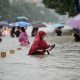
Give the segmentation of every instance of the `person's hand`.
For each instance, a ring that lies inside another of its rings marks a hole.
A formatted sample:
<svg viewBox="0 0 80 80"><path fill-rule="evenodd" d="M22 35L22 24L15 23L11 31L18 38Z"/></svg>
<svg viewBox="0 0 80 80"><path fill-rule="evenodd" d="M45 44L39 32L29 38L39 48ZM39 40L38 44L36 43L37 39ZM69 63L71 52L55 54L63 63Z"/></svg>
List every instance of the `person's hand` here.
<svg viewBox="0 0 80 80"><path fill-rule="evenodd" d="M51 45L50 46L47 50L50 51L55 47L55 44Z"/></svg>
<svg viewBox="0 0 80 80"><path fill-rule="evenodd" d="M48 55L50 54L48 50L45 51L49 54Z"/></svg>

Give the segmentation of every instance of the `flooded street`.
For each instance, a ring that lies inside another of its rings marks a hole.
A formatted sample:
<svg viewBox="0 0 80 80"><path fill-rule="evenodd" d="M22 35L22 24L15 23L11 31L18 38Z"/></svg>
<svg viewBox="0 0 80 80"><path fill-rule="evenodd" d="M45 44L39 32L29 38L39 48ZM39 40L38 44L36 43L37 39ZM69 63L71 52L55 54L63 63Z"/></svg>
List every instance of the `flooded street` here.
<svg viewBox="0 0 80 80"><path fill-rule="evenodd" d="M80 80L80 4L80 0L0 0L0 80ZM39 49L39 50L35 51L39 53L37 54L40 54L40 52L43 54L45 50L41 50L42 47L44 49L48 47L48 45L46 45L46 41L50 46L51 43L49 50L52 50L48 52L47 49L45 55L28 55L28 53L32 44L34 40L34 36L37 35L34 43L30 52L30 54L35 54L34 50ZM75 40L79 42L75 42L74 39L75 36ZM28 46L24 46L28 44L30 44ZM45 39L42 41L43 37ZM21 42L21 46L20 44ZM55 49L54 47L55 45Z"/></svg>
<svg viewBox="0 0 80 80"><path fill-rule="evenodd" d="M13 38L7 37L3 37L3 41L4 42L0 43L0 50L3 50L7 52L6 58L0 58L0 80L80 80L80 42L75 42L73 41L73 37L71 36L67 36L69 35L59 37L51 35L47 35L45 39L46 39L48 43L53 44L55 43L56 45L54 49L50 52L52 54L48 55L47 56L47 52L46 55L31 56L27 55L28 53L28 51L30 47L22 47L21 46L22 50L17 50L18 47L20 47L18 42L17 39L18 38L11 39ZM10 54L9 50L14 48L15 52L14 54ZM30 41L32 45L32 43L34 38L32 37L30 37Z"/></svg>

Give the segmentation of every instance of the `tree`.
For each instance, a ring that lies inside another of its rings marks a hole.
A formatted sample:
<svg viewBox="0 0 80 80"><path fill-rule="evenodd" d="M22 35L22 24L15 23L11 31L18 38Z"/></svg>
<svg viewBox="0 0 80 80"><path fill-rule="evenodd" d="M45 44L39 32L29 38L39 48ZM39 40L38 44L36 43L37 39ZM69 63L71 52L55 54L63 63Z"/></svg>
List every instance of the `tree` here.
<svg viewBox="0 0 80 80"><path fill-rule="evenodd" d="M9 0L0 0L0 16L2 16L2 18L6 18L8 16L9 10Z"/></svg>
<svg viewBox="0 0 80 80"><path fill-rule="evenodd" d="M71 17L74 13L75 7L75 0L43 0L43 2L47 8L55 9L56 12L62 15L68 13Z"/></svg>

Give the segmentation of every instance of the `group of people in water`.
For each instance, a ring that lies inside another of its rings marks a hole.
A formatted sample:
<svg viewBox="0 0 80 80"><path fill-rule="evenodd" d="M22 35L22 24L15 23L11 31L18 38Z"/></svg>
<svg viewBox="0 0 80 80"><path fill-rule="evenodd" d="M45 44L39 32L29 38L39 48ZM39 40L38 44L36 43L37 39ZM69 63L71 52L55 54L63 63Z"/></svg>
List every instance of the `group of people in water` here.
<svg viewBox="0 0 80 80"><path fill-rule="evenodd" d="M55 44L52 45L48 44L47 43L44 39L44 38L46 34L47 33L43 31L39 31L38 33L38 30L35 36L35 38L33 44L32 44L28 54L29 55L41 54L41 55L45 54L46 51L49 55L49 51L51 51L55 46ZM18 41L22 44L19 45L26 45L26 46L30 44L28 37L28 36L27 32L26 32L24 27L22 27L20 28L19 26L15 33L16 37L18 37ZM78 30L74 29L74 37L75 41L80 41L80 37L77 33L77 31ZM61 28L60 27L56 29L56 32L57 36L61 36L62 34ZM14 26L11 32L11 36L13 37L14 35ZM19 31L20 31L20 32L19 33Z"/></svg>
<svg viewBox="0 0 80 80"><path fill-rule="evenodd" d="M34 40L31 46L28 55L35 55L36 54L36 55L44 55L46 51L49 54L49 51L51 51L55 47L55 44L52 45L49 44L44 40L44 38L46 34L46 32L43 31L38 31L37 34L35 36ZM28 46L30 44L29 38L27 33L24 27L17 27L17 29L15 30L15 27L12 27L11 31L10 31L10 35L11 37L18 37L18 40L21 46ZM75 33L74 33L75 41L80 41L80 36L76 33L77 32L76 29L74 29ZM59 28L56 30L57 36L61 36L61 33L62 33L60 28ZM0 38L0 43L3 40ZM0 33L0 36L3 35ZM2 28L1 26L0 28ZM0 30L1 30L1 29ZM0 31L1 32L1 31Z"/></svg>
<svg viewBox="0 0 80 80"><path fill-rule="evenodd" d="M10 32L10 36L13 37L18 37L18 41L20 42L20 45L24 46L28 46L26 45L30 44L28 37L28 36L27 32L26 32L24 27L17 27L17 29L14 28L16 27L12 27L11 31Z"/></svg>
<svg viewBox="0 0 80 80"><path fill-rule="evenodd" d="M17 29L14 27L13 26L10 32L10 36L12 37L16 37L14 36L19 37L20 33L20 27L17 27Z"/></svg>
<svg viewBox="0 0 80 80"><path fill-rule="evenodd" d="M44 38L46 34L44 31L39 31L36 35L33 43L29 51L28 55L33 55L37 54L41 55L39 54L43 55L46 51L49 55L49 51L50 51L54 48L55 44L53 45L51 45L47 44L45 40L44 39ZM14 37L16 35L17 38L18 36L18 41L19 41L21 46L28 46L30 44L27 32L26 32L24 27L18 27L18 28L15 32L15 27L13 27L10 33L11 37Z"/></svg>
<svg viewBox="0 0 80 80"><path fill-rule="evenodd" d="M37 34L35 36L35 38L33 44L32 44L30 49L28 55L44 55L46 51L49 55L49 51L51 51L55 46L55 44L52 45L48 44L47 43L44 39L44 38L46 34L46 32L42 31L41 31L37 32ZM10 32L10 35L12 38L17 37L20 44L20 46L28 46L30 43L28 35L24 27L17 27L17 29L14 27L13 26Z"/></svg>

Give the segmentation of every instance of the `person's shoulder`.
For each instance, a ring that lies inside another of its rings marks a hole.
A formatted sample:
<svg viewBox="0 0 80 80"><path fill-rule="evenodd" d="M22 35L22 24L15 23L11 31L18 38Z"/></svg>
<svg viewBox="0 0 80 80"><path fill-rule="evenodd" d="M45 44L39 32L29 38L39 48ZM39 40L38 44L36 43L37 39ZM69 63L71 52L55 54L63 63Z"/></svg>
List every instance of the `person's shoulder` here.
<svg viewBox="0 0 80 80"><path fill-rule="evenodd" d="M33 41L39 42L41 40L39 38L35 38L35 40Z"/></svg>

